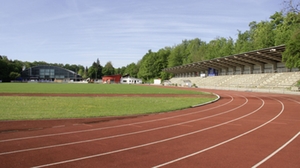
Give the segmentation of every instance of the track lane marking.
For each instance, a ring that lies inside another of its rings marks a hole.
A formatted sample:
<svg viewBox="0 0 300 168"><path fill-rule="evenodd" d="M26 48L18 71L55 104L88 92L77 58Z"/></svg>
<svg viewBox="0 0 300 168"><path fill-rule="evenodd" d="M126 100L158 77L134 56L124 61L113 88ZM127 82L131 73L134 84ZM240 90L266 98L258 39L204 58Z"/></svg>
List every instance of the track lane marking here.
<svg viewBox="0 0 300 168"><path fill-rule="evenodd" d="M148 146L165 142L180 138L184 137L198 133L208 130L225 125L232 122L239 120L257 112L258 111L265 105L265 103L262 99L258 98L263 102L261 106L255 110L250 113L247 114L237 118L209 127L199 130L184 134L169 138L144 144L130 147L108 152L92 155L84 157L77 158L63 161L50 163L48 164L41 165L32 167L33 168L38 168L51 166L68 163L71 162L83 160L93 158L102 156L112 154L121 152L126 151L143 147Z"/></svg>
<svg viewBox="0 0 300 168"><path fill-rule="evenodd" d="M272 153L268 156L253 166L252 167L252 168L256 168L262 164L275 155L284 148L295 139L300 135L300 132L297 133L297 134L284 144L279 148Z"/></svg>
<svg viewBox="0 0 300 168"><path fill-rule="evenodd" d="M283 113L284 109L284 105L280 100L276 99L272 98L277 101L281 104L282 108L281 110L275 117L261 125L239 135L227 140L217 144L204 149L188 155L178 158L168 162L166 162L162 164L152 167L153 168L157 168L161 167L177 162L188 158L199 154L209 150L215 148L232 141L250 133L255 131L260 128L268 124L277 118Z"/></svg>
<svg viewBox="0 0 300 168"><path fill-rule="evenodd" d="M208 116L196 119L183 122L165 126L155 128L139 131L128 133L116 135L105 137L100 138L92 139L81 141L66 143L62 144L52 145L40 147L26 149L18 150L13 151L5 152L0 153L0 156L3 155L13 154L16 153L32 151L37 150L46 149L50 148L66 146L84 143L90 142L103 140L108 139L116 138L126 136L133 135L141 133L149 132L172 127L194 122L199 121L210 118L225 114L240 108L248 103L248 99L245 97L244 97L246 101L241 105L229 110L223 112Z"/></svg>
<svg viewBox="0 0 300 168"><path fill-rule="evenodd" d="M152 120L145 121L133 123L127 124L118 125L114 126L98 128L84 130L78 131L73 131L60 133L41 135L33 136L17 138L8 139L4 140L0 140L0 143L5 142L6 142L29 139L40 138L55 136L66 135L78 133L89 132L103 130L117 128L139 124L149 123L159 121L185 116L191 115L195 114L200 113L214 109L224 106L232 102L234 99L232 96L228 95L227 96L231 97L231 99L230 101L220 105L206 109L198 111L188 113L174 116L170 117L161 118Z"/></svg>
<svg viewBox="0 0 300 168"><path fill-rule="evenodd" d="M290 98L286 100L290 100L295 102L299 104L300 104L300 102L296 100L292 99L291 100Z"/></svg>

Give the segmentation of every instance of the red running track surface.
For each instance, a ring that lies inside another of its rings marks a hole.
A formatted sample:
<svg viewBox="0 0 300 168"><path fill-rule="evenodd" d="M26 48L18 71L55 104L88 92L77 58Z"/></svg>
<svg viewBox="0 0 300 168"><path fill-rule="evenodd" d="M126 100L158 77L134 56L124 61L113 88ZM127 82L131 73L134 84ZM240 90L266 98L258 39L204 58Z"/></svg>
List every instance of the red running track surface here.
<svg viewBox="0 0 300 168"><path fill-rule="evenodd" d="M0 167L94 167L123 167L127 168L138 167L256 167L300 167L300 96L292 95L212 90L202 90L218 94L221 98L216 102L202 106L173 112L110 120L106 122L93 122L89 123L64 121L55 122L45 121L51 123L39 129L13 131L0 133ZM5 130L4 126L10 122L1 122L1 129ZM19 122L11 122L16 125Z"/></svg>

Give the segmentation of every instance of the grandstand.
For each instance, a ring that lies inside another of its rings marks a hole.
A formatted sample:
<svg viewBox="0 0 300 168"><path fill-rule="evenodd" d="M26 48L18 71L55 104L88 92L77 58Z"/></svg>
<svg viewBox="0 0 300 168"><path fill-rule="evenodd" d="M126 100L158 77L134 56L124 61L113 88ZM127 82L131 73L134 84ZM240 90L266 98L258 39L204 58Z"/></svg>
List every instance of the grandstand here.
<svg viewBox="0 0 300 168"><path fill-rule="evenodd" d="M300 72L298 68L288 69L281 60L282 60L282 52L286 49L284 45L273 47L230 56L184 65L164 69L164 71L172 73L176 76L169 80L172 85L182 86L183 81L189 80L195 86L202 88L221 89L242 90L240 89L254 91L285 92L291 90L292 87L295 86L300 79Z"/></svg>

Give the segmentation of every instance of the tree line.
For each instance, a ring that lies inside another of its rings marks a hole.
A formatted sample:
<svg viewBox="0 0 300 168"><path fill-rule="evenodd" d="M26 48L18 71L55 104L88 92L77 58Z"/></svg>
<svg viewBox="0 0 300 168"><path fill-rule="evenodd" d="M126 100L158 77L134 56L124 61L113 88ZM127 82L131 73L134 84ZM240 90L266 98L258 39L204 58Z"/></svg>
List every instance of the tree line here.
<svg viewBox="0 0 300 168"><path fill-rule="evenodd" d="M235 41L230 37L218 37L208 42L202 40L198 38L188 40L184 40L179 44L162 48L157 51L148 50L148 52L136 63L132 63L126 66L119 68L114 68L111 61L107 62L103 67L98 59L89 67L85 67L81 65L75 65L40 62L24 62L17 60L10 60L5 56L0 56L0 80L7 81L18 78L23 67L29 68L38 65L49 65L58 66L76 72L84 78L100 79L105 75L121 74L123 75L127 74L133 77L141 78L145 82L149 82L156 78L160 78L163 80L171 78L173 75L163 71L164 68L172 67L231 55L284 44L286 45L286 49L283 55L282 60L288 68L300 68L300 2L295 4L292 0L284 1L285 8L280 12L276 12L270 16L268 20L258 22L254 21L249 23L249 30L243 31L237 30L237 38Z"/></svg>

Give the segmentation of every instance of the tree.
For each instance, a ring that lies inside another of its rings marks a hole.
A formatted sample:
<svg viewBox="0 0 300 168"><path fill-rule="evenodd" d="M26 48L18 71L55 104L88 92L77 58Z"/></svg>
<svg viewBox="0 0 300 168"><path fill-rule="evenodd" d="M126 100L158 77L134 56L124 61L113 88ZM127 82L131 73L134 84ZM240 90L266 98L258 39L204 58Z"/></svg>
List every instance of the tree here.
<svg viewBox="0 0 300 168"><path fill-rule="evenodd" d="M276 12L276 13L271 16L270 15L271 22L274 26L274 41L275 45L277 45L286 44L286 43L290 37L291 34L289 26L285 23L287 23L286 20L288 20L284 17L282 12Z"/></svg>
<svg viewBox="0 0 300 168"><path fill-rule="evenodd" d="M296 29L291 38L286 45L286 48L282 55L283 60L288 68L299 68L300 70L300 29L297 30Z"/></svg>
<svg viewBox="0 0 300 168"><path fill-rule="evenodd" d="M85 79L84 76L84 70L86 69L81 69L81 67L78 71L78 74L84 79Z"/></svg>
<svg viewBox="0 0 300 168"><path fill-rule="evenodd" d="M11 80L14 80L20 77L21 76L20 73L16 72L10 72L9 76Z"/></svg>
<svg viewBox="0 0 300 168"><path fill-rule="evenodd" d="M166 74L161 72L163 69L168 67L168 57L169 57L171 52L171 48L166 47L162 49L161 49L157 52L152 52L150 49L148 52L143 58L137 65L140 67L137 75L139 76L137 77L143 79L143 81L149 81L155 78L162 78L162 77L166 78Z"/></svg>
<svg viewBox="0 0 300 168"><path fill-rule="evenodd" d="M246 52L252 50L252 46L251 41L250 33L249 31L245 31L243 34L239 29L238 31L238 37L235 43L234 52L236 54Z"/></svg>
<svg viewBox="0 0 300 168"><path fill-rule="evenodd" d="M88 73L87 73L89 78L94 79L96 78L96 71L97 71L95 67L96 66L90 66L88 69Z"/></svg>
<svg viewBox="0 0 300 168"><path fill-rule="evenodd" d="M120 68L115 69L115 74L119 74L124 75L126 70L126 68L127 67L123 66Z"/></svg>
<svg viewBox="0 0 300 168"><path fill-rule="evenodd" d="M282 29L285 30L287 38L285 39L286 43L286 48L282 55L283 62L285 62L285 65L289 68L299 68L300 70L300 1L296 2L292 0L286 0L288 1L284 1L285 9L284 7L283 11L286 15L282 24Z"/></svg>
<svg viewBox="0 0 300 168"><path fill-rule="evenodd" d="M153 55L156 53L154 53L150 50L148 50L148 54L147 52L143 57L141 61L139 70L138 74L138 78L140 78L144 80L145 81L151 80L149 79L153 78L153 75L155 73L151 70L155 67L151 66L154 64L154 59Z"/></svg>
<svg viewBox="0 0 300 168"><path fill-rule="evenodd" d="M23 63L21 61L17 60L11 61L13 60L9 60L7 56L3 56L3 54L0 58L0 80L4 81L2 82L7 82L11 80L13 80L20 76L20 72L22 71L22 65Z"/></svg>
<svg viewBox="0 0 300 168"><path fill-rule="evenodd" d="M84 73L82 77L84 79L88 78L88 67L86 66L84 70Z"/></svg>
<svg viewBox="0 0 300 168"><path fill-rule="evenodd" d="M107 62L106 64L102 69L102 74L105 75L113 75L114 73L114 68L111 62L111 61Z"/></svg>
<svg viewBox="0 0 300 168"><path fill-rule="evenodd" d="M300 1L296 2L295 0L285 0L283 1L284 9L283 7L283 12L288 13L294 13L298 14L300 11Z"/></svg>
<svg viewBox="0 0 300 168"><path fill-rule="evenodd" d="M6 59L5 60L5 56L1 56L0 61L0 80L5 81L9 81L9 79L8 74L10 73L9 70L8 63Z"/></svg>
<svg viewBox="0 0 300 168"><path fill-rule="evenodd" d="M98 58L97 57L97 61L95 63L94 61L92 65L88 70L88 77L95 79L101 79L102 77L102 67Z"/></svg>
<svg viewBox="0 0 300 168"><path fill-rule="evenodd" d="M206 50L204 49L206 46L206 42L199 40L201 39L196 38L192 40L191 40L187 47L187 48L189 51L188 62L190 63L197 62L201 61L205 59Z"/></svg>
<svg viewBox="0 0 300 168"><path fill-rule="evenodd" d="M215 39L210 41L206 46L205 48L207 51L205 55L205 58L206 60L211 59L222 57L233 54L234 47L234 43L231 37L227 39L223 37L219 37Z"/></svg>
<svg viewBox="0 0 300 168"><path fill-rule="evenodd" d="M164 49L160 49L157 53L157 57L155 62L154 64L156 67L156 71L157 69L156 73L155 78L161 78L162 80L166 80L169 74L167 72L167 74L162 71L164 69L168 67L168 57L169 57L171 52L171 48L165 47Z"/></svg>
<svg viewBox="0 0 300 168"><path fill-rule="evenodd" d="M176 46L172 49L169 57L168 58L168 67L172 67L182 65L183 63L183 54L182 56L183 52L180 50L182 50L179 45L177 46Z"/></svg>
<svg viewBox="0 0 300 168"><path fill-rule="evenodd" d="M139 67L136 65L138 64L132 63L128 65L127 65L125 70L124 73L124 74L128 74L132 77L133 77L137 78L139 70Z"/></svg>
<svg viewBox="0 0 300 168"><path fill-rule="evenodd" d="M257 24L256 23L256 28L253 33L252 39L254 47L255 50L269 47L274 46L275 42L274 37L275 37L274 30L274 24L272 24L272 22L267 21L263 21Z"/></svg>

